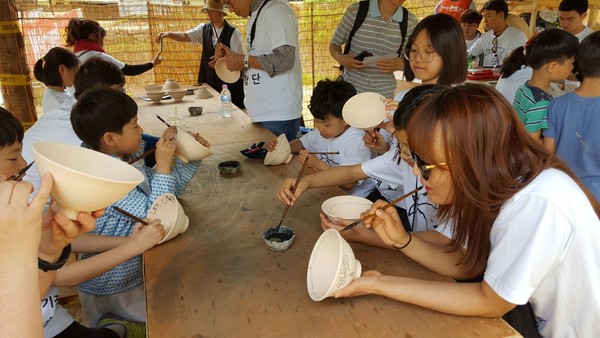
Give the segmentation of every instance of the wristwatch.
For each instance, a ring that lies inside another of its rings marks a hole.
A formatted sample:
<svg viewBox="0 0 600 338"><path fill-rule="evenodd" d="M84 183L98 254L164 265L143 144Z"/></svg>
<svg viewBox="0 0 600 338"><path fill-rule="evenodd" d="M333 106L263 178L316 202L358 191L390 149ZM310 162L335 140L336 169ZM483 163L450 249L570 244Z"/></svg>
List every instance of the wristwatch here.
<svg viewBox="0 0 600 338"><path fill-rule="evenodd" d="M244 68L247 69L249 68L249 54L246 54L244 57Z"/></svg>
<svg viewBox="0 0 600 338"><path fill-rule="evenodd" d="M64 265L67 261L70 255L71 251L71 243L64 248L60 257L59 258L58 262L54 263L50 263L47 261L43 260L38 257L38 268L43 271L46 272L50 270L57 270L63 267Z"/></svg>

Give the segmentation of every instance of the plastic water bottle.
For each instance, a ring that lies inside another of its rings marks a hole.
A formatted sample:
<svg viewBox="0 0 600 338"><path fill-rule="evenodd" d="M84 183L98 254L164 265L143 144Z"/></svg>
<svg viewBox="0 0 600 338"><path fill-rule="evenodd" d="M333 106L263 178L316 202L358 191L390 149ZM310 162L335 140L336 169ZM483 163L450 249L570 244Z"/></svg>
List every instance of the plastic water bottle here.
<svg viewBox="0 0 600 338"><path fill-rule="evenodd" d="M228 118L232 116L232 107L231 94L226 84L222 85L222 90L220 94L221 100L222 111L223 117Z"/></svg>
<svg viewBox="0 0 600 338"><path fill-rule="evenodd" d="M473 56L471 54L467 54L467 67L468 69L472 69L473 67L472 68L473 60Z"/></svg>

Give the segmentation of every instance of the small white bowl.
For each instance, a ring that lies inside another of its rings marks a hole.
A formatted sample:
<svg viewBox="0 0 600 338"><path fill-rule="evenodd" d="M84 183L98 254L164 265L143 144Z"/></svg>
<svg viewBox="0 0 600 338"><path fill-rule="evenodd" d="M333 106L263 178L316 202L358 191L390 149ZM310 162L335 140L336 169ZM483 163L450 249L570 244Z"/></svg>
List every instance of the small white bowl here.
<svg viewBox="0 0 600 338"><path fill-rule="evenodd" d="M144 180L143 174L138 170L125 162L94 150L56 142L40 142L33 144L32 149L40 177L49 172L53 175L54 183L52 188L51 195L54 200L53 209L62 213L70 219L76 219L78 212L83 211L89 212L105 208L122 198Z"/></svg>
<svg viewBox="0 0 600 338"><path fill-rule="evenodd" d="M204 99L212 97L212 95L209 90L207 86L208 85L201 85L198 89L196 93L195 98L202 99Z"/></svg>
<svg viewBox="0 0 600 338"><path fill-rule="evenodd" d="M162 87L162 90L165 91L172 89L178 89L180 88L179 84L174 80L176 79L167 79Z"/></svg>
<svg viewBox="0 0 600 338"><path fill-rule="evenodd" d="M359 220L361 214L369 209L373 203L365 198L349 195L343 195L330 198L323 202L321 207L323 212L330 218L334 217L349 220Z"/></svg>
<svg viewBox="0 0 600 338"><path fill-rule="evenodd" d="M180 89L171 89L167 90L167 93L173 98L175 102L179 102L183 100L183 98L186 94L187 93L187 89L183 88L178 88Z"/></svg>
<svg viewBox="0 0 600 338"><path fill-rule="evenodd" d="M372 129L376 127L385 120L387 112L385 108L385 97L380 94L371 92L364 92L351 97L344 105L342 111L343 119L351 126L359 129L368 130Z"/></svg>
<svg viewBox="0 0 600 338"><path fill-rule="evenodd" d="M145 95L151 99L153 103L160 103L162 99L165 94L165 92L161 90L162 91L147 91Z"/></svg>
<svg viewBox="0 0 600 338"><path fill-rule="evenodd" d="M278 165L285 164L289 163L293 156L291 153L291 148L289 143L285 135L286 134L281 134L277 139L277 145L274 151L268 152L264 160L264 165Z"/></svg>
<svg viewBox="0 0 600 338"><path fill-rule="evenodd" d="M173 194L169 193L164 194L157 197L157 198L151 206L146 217L151 221L159 218L167 233L164 238L159 243L159 244L169 240L186 231L189 225L189 218L185 213L182 207Z"/></svg>
<svg viewBox="0 0 600 338"><path fill-rule="evenodd" d="M229 83L233 83L237 81L240 77L241 74L240 71L231 71L227 68L226 63L224 58L220 58L216 63L215 66L215 70L220 79L225 82Z"/></svg>
<svg viewBox="0 0 600 338"><path fill-rule="evenodd" d="M193 161L200 160L213 154L211 150L195 140L195 138L187 132L179 127L177 127L176 148L176 156L181 160L186 163Z"/></svg>
<svg viewBox="0 0 600 338"><path fill-rule="evenodd" d="M361 275L362 269L360 262L356 260L351 247L339 233L336 229L327 229L318 239L312 251L309 261L307 273L307 285L309 296L315 301L319 301L332 296L338 290L346 286Z"/></svg>

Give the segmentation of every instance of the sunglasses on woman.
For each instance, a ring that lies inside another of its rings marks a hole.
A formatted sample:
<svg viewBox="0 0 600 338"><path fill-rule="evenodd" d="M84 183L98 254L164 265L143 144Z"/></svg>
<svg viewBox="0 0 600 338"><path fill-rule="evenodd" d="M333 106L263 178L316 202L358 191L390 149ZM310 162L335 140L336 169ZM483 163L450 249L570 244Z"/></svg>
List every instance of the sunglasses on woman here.
<svg viewBox="0 0 600 338"><path fill-rule="evenodd" d="M423 161L415 152L411 150L411 154L418 169L421 175L424 180L428 180L429 178L429 170L437 167L446 165L447 163L446 162L435 164L429 164Z"/></svg>

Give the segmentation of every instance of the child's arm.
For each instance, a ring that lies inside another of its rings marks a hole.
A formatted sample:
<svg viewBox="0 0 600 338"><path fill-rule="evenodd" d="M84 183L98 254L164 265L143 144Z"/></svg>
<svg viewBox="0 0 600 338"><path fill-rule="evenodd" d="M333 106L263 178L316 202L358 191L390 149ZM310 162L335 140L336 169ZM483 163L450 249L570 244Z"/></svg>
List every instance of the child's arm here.
<svg viewBox="0 0 600 338"><path fill-rule="evenodd" d="M364 173L360 164L351 166L340 166L331 168L327 170L306 176L301 179L294 193L292 194L291 190L295 182L295 178L289 178L285 180L277 194L279 200L283 203L293 205L305 190L312 188L340 186L368 178L368 176Z"/></svg>
<svg viewBox="0 0 600 338"><path fill-rule="evenodd" d="M109 236L99 235L87 233L83 233L72 242L72 253L100 253L114 248L126 242L128 239L127 237L115 236Z"/></svg>
<svg viewBox="0 0 600 338"><path fill-rule="evenodd" d="M303 149L304 150L300 150L299 154L298 159L302 164L307 157L309 158L307 165L307 167L311 167L316 169L319 171L324 171L330 169L330 166L320 160L315 156L308 153L309 152Z"/></svg>
<svg viewBox="0 0 600 338"><path fill-rule="evenodd" d="M145 226L138 223L131 237L123 239L127 240L120 245L110 250L65 266L58 271L53 286L66 287L72 287L102 274L110 270L116 266L140 254L156 245L166 234L164 227L159 223L158 219Z"/></svg>
<svg viewBox="0 0 600 338"><path fill-rule="evenodd" d="M556 150L556 142L554 138L552 138L545 136L542 141L542 142L544 146L550 153L555 154Z"/></svg>
<svg viewBox="0 0 600 338"><path fill-rule="evenodd" d="M294 154L298 153L306 148L304 146L300 139L295 139L291 141L290 142L291 153Z"/></svg>

